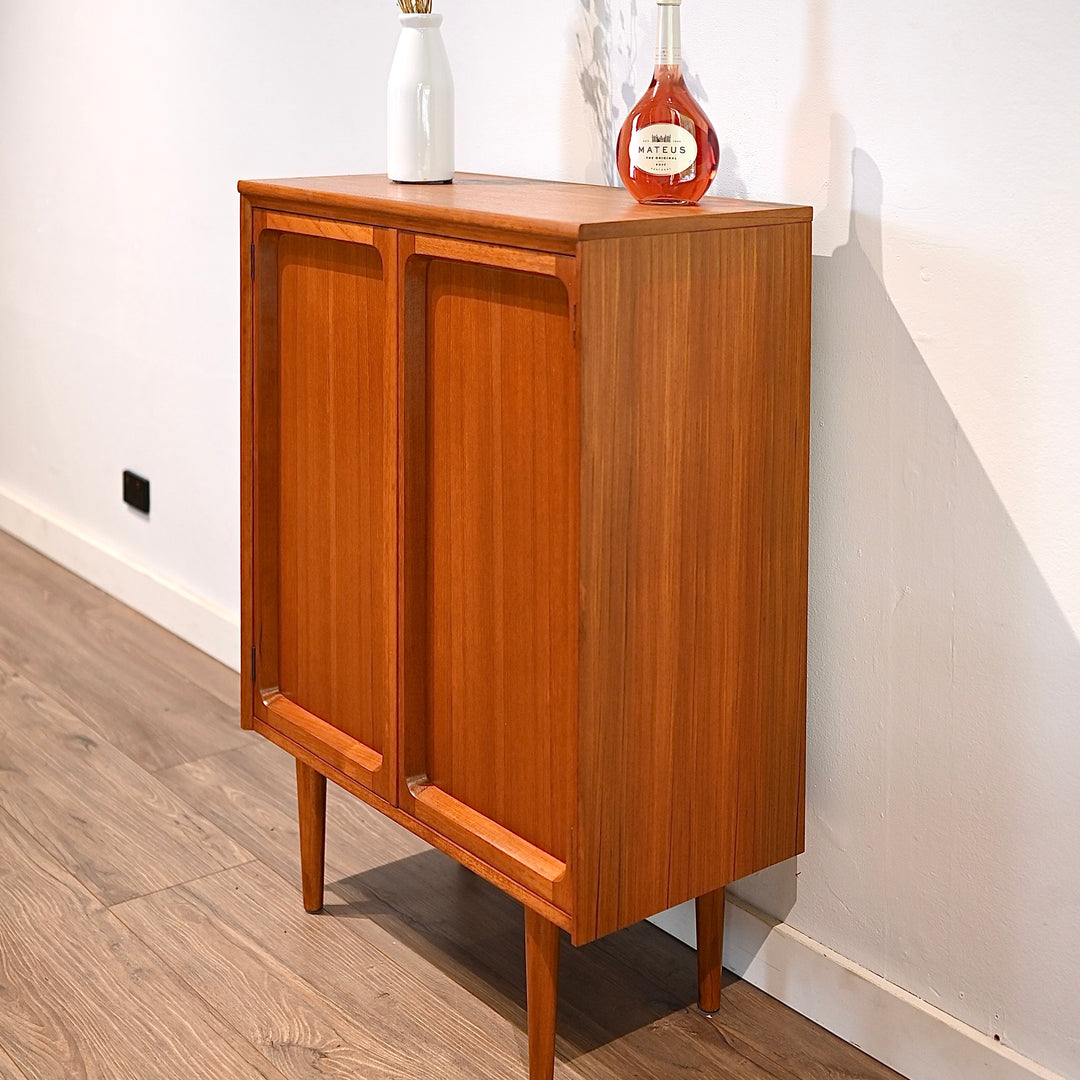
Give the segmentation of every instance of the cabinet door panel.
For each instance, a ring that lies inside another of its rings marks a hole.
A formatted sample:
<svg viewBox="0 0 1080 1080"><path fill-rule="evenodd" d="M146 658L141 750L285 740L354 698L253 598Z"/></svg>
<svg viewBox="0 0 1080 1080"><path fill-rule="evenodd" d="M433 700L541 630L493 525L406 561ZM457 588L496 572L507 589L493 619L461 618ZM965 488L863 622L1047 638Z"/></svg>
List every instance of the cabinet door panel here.
<svg viewBox="0 0 1080 1080"><path fill-rule="evenodd" d="M423 639L424 672L405 669L404 680L424 678L423 694L406 689L405 737L411 813L458 834L455 838L490 857L492 847L536 870L542 879L558 877L569 854L570 826L574 803L577 664L577 369L567 287L559 277L449 259L412 257L406 277L406 319L423 320L423 332L405 330L407 396L424 401L413 409L406 441L424 440L423 460L406 452L406 467L424 471L421 479L406 477L406 587L422 578L426 584L424 602L405 606L420 625L406 625L405 639Z"/></svg>
<svg viewBox="0 0 1080 1080"><path fill-rule="evenodd" d="M259 238L261 327L256 384L256 563L267 568L257 581L259 673L263 720L325 758L349 762L351 774L391 799L396 711L397 555L397 391L393 295L395 275L392 235L367 229L371 244L326 237L309 224L302 232L265 230Z"/></svg>

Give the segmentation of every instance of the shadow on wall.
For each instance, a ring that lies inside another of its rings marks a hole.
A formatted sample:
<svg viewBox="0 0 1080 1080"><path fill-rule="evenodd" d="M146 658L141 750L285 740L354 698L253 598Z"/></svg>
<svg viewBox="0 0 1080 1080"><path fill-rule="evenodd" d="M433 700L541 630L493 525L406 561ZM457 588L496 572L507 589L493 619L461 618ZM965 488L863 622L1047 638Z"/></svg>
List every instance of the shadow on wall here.
<svg viewBox="0 0 1080 1080"><path fill-rule="evenodd" d="M617 136L624 118L638 99L639 94L634 85L634 68L636 53L635 21L637 16L637 1L631 0L626 4L620 0L579 0L582 10L580 28L576 35L578 54L578 83L590 116L599 152L599 162L588 169L587 181L612 186L618 183L615 152Z"/></svg>
<svg viewBox="0 0 1080 1080"><path fill-rule="evenodd" d="M888 294L882 274L882 174L837 108L828 87L824 0L810 0L806 81L790 130L789 189L828 191L815 220L816 250L833 252L814 258L807 855L790 862L744 880L733 892L966 1022L1049 1065L1080 1058L1072 974L1080 965L1080 926L1060 917L1080 894L1080 863L1061 846L1080 826L1080 644ZM969 303L1023 303L1022 286L998 268L971 264L963 273ZM746 195L733 149L725 147L717 184L724 194ZM692 908L664 923L692 940ZM606 6L596 0L581 3L602 26ZM917 249L927 238L901 240Z"/></svg>
<svg viewBox="0 0 1080 1080"><path fill-rule="evenodd" d="M1080 743L1076 734L1080 693L1080 645L882 283L882 176L871 157L858 147L850 152L852 205L848 239L832 255L814 258L807 853L799 862L798 906L794 862L784 864L739 883L739 895L977 1028L1010 1043L1005 1003L1025 1001L1047 1033L1068 1030L1067 1013L1075 993L1068 981L1080 955L1080 931L1062 928L1055 917L1080 890L1080 865L1061 854L1055 827L1080 828ZM833 118L834 147L854 144L845 120ZM1036 1037L1026 1051L1045 1062L1045 1045Z"/></svg>

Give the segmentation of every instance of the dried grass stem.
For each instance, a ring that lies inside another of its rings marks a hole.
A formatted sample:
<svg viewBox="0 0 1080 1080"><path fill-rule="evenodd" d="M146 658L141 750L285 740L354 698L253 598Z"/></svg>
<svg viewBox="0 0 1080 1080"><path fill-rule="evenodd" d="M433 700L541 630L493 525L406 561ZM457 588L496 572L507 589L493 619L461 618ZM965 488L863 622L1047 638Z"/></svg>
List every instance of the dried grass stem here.
<svg viewBox="0 0 1080 1080"><path fill-rule="evenodd" d="M432 7L432 0L397 0L400 9L402 13L411 14L424 14L431 13Z"/></svg>

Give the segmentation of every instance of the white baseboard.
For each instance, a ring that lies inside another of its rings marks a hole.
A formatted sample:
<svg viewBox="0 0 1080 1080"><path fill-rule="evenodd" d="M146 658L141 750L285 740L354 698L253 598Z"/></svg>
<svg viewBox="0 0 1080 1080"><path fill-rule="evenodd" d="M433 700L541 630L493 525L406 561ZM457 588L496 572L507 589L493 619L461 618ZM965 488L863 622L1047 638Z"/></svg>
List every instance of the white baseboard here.
<svg viewBox="0 0 1080 1080"><path fill-rule="evenodd" d="M911 1080L1068 1080L1008 1048L783 923L778 923L729 894L725 912L724 967ZM652 921L688 944L694 945L694 915L692 902L657 916Z"/></svg>
<svg viewBox="0 0 1080 1080"><path fill-rule="evenodd" d="M127 556L38 508L20 496L0 487L0 528L235 670L239 670L239 626L235 616L148 569L131 561Z"/></svg>

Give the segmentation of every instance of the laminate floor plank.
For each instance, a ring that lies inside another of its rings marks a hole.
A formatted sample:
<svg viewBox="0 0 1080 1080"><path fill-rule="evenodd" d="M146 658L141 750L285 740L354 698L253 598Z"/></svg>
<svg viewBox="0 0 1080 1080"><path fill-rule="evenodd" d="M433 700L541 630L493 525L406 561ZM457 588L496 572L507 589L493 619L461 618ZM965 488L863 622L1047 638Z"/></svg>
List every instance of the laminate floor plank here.
<svg viewBox="0 0 1080 1080"><path fill-rule="evenodd" d="M108 602L95 612L93 624L104 645L111 650L141 664L148 663L163 666L196 687L213 695L225 706L232 721L239 726L240 690L240 677L239 673L130 608L110 597L106 597Z"/></svg>
<svg viewBox="0 0 1080 1080"><path fill-rule="evenodd" d="M0 1041L17 1071L11 1075L17 1080L282 1080L281 1074L217 1018L196 995L159 964L153 954L65 870L7 813L0 810Z"/></svg>
<svg viewBox="0 0 1080 1080"><path fill-rule="evenodd" d="M525 981L522 907L438 851L425 852L330 884L328 895L348 901L345 911L330 903L327 910L344 917L355 911L358 933L366 918L488 1006L494 1014L523 1030L525 1022ZM562 938L557 1029L557 1056L593 1080L685 1076L729 1080L788 1080L734 1049L696 1009L692 998L678 998L650 981L634 968L632 955L620 961L590 946L574 949ZM685 952L688 966L695 965L692 951L670 939L671 945Z"/></svg>
<svg viewBox="0 0 1080 1080"><path fill-rule="evenodd" d="M783 1080L904 1080L903 1076L745 981L732 977L731 984L724 987L720 1011L707 1019L731 1045L755 1060L772 1062L786 1069Z"/></svg>
<svg viewBox="0 0 1080 1080"><path fill-rule="evenodd" d="M733 980L721 1009L710 1021L736 1046L746 1053L783 1062L794 1080L904 1080L903 1076L742 980Z"/></svg>
<svg viewBox="0 0 1080 1080"><path fill-rule="evenodd" d="M26 1080L26 1074L19 1070L15 1063L10 1057L1 1045L0 1047L0 1080Z"/></svg>
<svg viewBox="0 0 1080 1080"><path fill-rule="evenodd" d="M424 1077L501 1080L520 1071L522 1061L510 1056L484 1033L375 948L349 932L341 920L305 914L293 889L272 872L255 863L121 904L112 910L134 933L150 942L155 952L287 1076L295 1080L350 1075L371 1080L420 1080Z"/></svg>
<svg viewBox="0 0 1080 1080"><path fill-rule="evenodd" d="M147 652L137 641L137 634L120 635L121 604L0 532L0 653L12 668L43 687L88 726L150 771L243 744L244 733L238 728L236 706L160 661L160 650ZM212 683L224 682L217 665ZM157 640L157 635L147 635L146 642Z"/></svg>
<svg viewBox="0 0 1080 1080"><path fill-rule="evenodd" d="M158 774L162 780L218 822L288 883L285 894L289 917L313 918L301 914L297 816L292 781L296 773L292 757L266 740L255 738L249 747L182 765ZM486 1031L510 1056L517 1055L524 1061L527 1044L522 1007L510 1010L509 1019L490 1009L491 986L472 972L458 972L441 957L442 966L434 965L394 935L400 928L392 911L373 895L361 905L348 903L327 887L327 909L343 916L333 922L346 928L346 949L352 949L351 935L355 933L442 998L442 1006ZM330 783L328 787L327 881L344 878L363 866L376 867L384 863L431 851L431 847Z"/></svg>
<svg viewBox="0 0 1080 1080"><path fill-rule="evenodd" d="M171 791L121 753L0 659L0 806L19 822L55 859L103 903L110 904L252 860L252 855Z"/></svg>
<svg viewBox="0 0 1080 1080"><path fill-rule="evenodd" d="M472 1019L509 1049L525 1041L525 996L522 910L520 905L332 784L328 786L327 831L327 910L341 918L350 931L391 957L453 1009L466 1012L473 1002L482 1009ZM599 952L573 949L564 940L557 1050L563 1062L588 1059L588 1075L599 1080L662 1075L664 1068L677 1068L680 1075L771 1080L774 1074L734 1052L690 1005L696 988L694 953L654 927L647 928L682 953L689 976L689 996L675 997L649 984L628 964L604 960ZM292 757L259 739L252 746L188 763L158 774L162 780L235 837L292 885L291 906L300 914L297 826Z"/></svg>
<svg viewBox="0 0 1080 1080"><path fill-rule="evenodd" d="M109 649L126 652L136 662L152 661L164 665L194 684L218 697L223 704L239 710L239 677L238 673L38 552L0 530L0 592L5 584L18 577L36 584L38 590L81 612L96 634Z"/></svg>
<svg viewBox="0 0 1080 1080"><path fill-rule="evenodd" d="M713 1025L732 1046L752 1059L765 1064L784 1080L905 1080L901 1075L748 983L725 971L720 1011L711 1017L698 1016L702 1022ZM651 924L641 923L593 943L590 947L608 953L618 952L622 960L630 959L643 974L675 996L690 1001L696 997L696 968L672 947L672 939L665 933L657 934ZM686 955L694 959L693 951L683 945Z"/></svg>
<svg viewBox="0 0 1080 1080"><path fill-rule="evenodd" d="M0 1080L202 1080L312 1080L324 1077L409 1080L449 1077L524 1080L526 1052L522 909L518 904L332 784L328 788L327 913L312 917L301 910L294 760L237 724L238 676L33 551L0 533ZM575 951L563 937L556 1068L557 1080L900 1080L894 1073L727 972L720 1014L711 1019L697 1013L694 952L649 924L639 924Z"/></svg>
<svg viewBox="0 0 1080 1080"><path fill-rule="evenodd" d="M157 778L261 861L300 888L299 841L294 758L269 741L250 732L245 746L185 763L157 773ZM342 878L396 859L431 850L426 843L331 783L327 787L326 880Z"/></svg>

